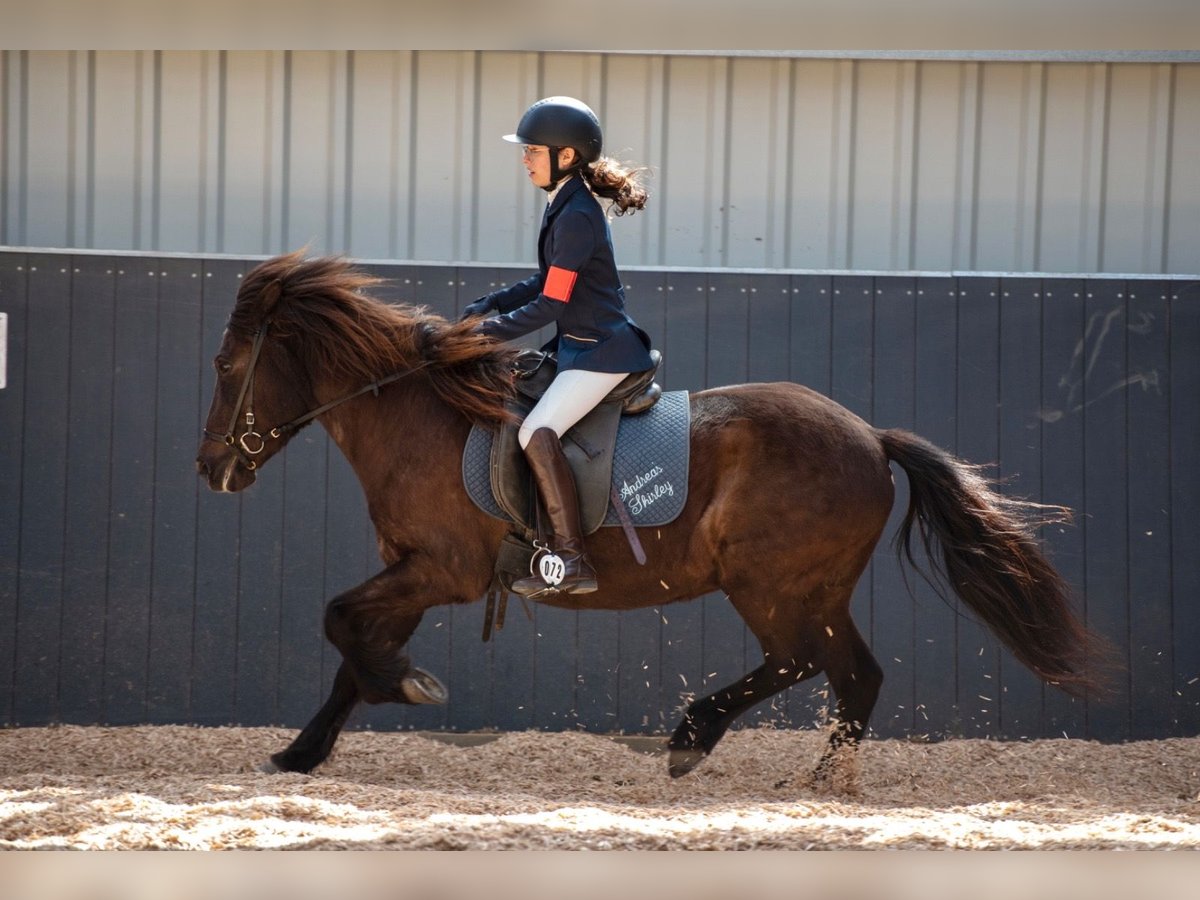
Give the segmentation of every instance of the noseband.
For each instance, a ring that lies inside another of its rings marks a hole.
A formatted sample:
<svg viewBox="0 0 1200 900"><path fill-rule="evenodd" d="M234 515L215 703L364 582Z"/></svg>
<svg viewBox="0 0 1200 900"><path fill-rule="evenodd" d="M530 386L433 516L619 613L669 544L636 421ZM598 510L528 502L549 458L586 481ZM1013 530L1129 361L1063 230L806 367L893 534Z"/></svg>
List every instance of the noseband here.
<svg viewBox="0 0 1200 900"><path fill-rule="evenodd" d="M249 362L226 433L218 435L205 428L203 432L205 438L224 443L237 453L239 460L247 469L253 470L257 468L257 463L252 457L259 455L265 448L266 442L262 435L254 430L255 418L253 411L253 387L255 371L260 352L270 323L266 322L255 333ZM234 434L243 404L245 402L245 432L239 436ZM274 432L282 432L278 428L269 433L273 437L280 436Z"/></svg>
<svg viewBox="0 0 1200 900"><path fill-rule="evenodd" d="M333 408L369 392L378 395L379 389L430 365L429 359L405 371L392 374L369 384L352 393L322 405L282 425L270 429L265 436L255 431L256 420L253 410L254 376L261 349L270 324L268 320L255 333L248 367L233 410L227 431L223 434L217 434L206 429L202 430L205 439L221 442L232 449L237 455L239 462L249 470L257 470L257 463L254 458L262 453L266 447L268 438L277 440L292 432ZM244 402L245 406L244 421L246 430L240 435L235 435Z"/></svg>

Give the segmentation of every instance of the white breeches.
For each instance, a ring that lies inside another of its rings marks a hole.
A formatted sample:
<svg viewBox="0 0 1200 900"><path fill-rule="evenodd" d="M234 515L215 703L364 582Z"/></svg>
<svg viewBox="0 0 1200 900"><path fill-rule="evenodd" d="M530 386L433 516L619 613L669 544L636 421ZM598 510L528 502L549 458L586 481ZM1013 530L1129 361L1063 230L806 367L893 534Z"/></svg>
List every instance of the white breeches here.
<svg viewBox="0 0 1200 900"><path fill-rule="evenodd" d="M594 408L625 378L628 373L608 373L571 369L557 374L546 391L522 423L518 436L521 447L525 448L534 432L541 428L552 428L560 438L568 430Z"/></svg>

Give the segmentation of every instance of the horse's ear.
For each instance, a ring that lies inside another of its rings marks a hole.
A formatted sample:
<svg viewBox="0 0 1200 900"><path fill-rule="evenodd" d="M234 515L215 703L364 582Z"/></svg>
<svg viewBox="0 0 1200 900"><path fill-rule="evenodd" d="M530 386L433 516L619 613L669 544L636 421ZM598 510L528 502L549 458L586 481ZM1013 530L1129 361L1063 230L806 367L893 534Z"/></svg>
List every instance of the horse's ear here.
<svg viewBox="0 0 1200 900"><path fill-rule="evenodd" d="M282 292L282 283L280 279L275 279L268 284L263 290L262 297L262 309L264 316L270 315L273 311L279 300Z"/></svg>

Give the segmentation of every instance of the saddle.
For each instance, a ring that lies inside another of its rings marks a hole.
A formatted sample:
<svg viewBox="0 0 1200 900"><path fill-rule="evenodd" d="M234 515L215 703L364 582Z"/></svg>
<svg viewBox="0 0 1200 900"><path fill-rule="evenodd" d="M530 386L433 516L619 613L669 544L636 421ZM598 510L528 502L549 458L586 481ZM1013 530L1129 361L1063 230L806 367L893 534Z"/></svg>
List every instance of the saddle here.
<svg viewBox="0 0 1200 900"><path fill-rule="evenodd" d="M646 558L634 528L667 525L681 513L687 498L690 434L690 399L687 391L663 392L654 380L662 361L659 352L651 350L653 368L626 377L607 398L562 437L562 446L572 469L580 499L582 530L589 535L602 526L622 526L636 561L643 563ZM484 641L503 625L507 594L514 580L530 572L538 532L537 499L532 476L517 436L519 425L506 425L494 430L481 425L473 426L463 451L462 472L464 486L473 504L489 515L513 526L500 544L485 614ZM515 394L509 409L522 421L558 373L554 356L537 351L525 351L515 359Z"/></svg>
<svg viewBox="0 0 1200 900"><path fill-rule="evenodd" d="M562 445L573 472L580 501L581 523L584 534L591 534L603 524L609 506L614 454L620 418L624 415L639 415L650 409L662 395L661 387L654 381L661 363L661 353L651 350L652 367L644 372L630 374L592 411L563 435ZM518 439L519 425L548 388L557 373L557 361L553 354L530 350L517 355L514 366L516 392L508 405L517 422L503 424L493 441L489 460L492 492L502 511L517 524L533 531L536 527L536 495L527 461Z"/></svg>

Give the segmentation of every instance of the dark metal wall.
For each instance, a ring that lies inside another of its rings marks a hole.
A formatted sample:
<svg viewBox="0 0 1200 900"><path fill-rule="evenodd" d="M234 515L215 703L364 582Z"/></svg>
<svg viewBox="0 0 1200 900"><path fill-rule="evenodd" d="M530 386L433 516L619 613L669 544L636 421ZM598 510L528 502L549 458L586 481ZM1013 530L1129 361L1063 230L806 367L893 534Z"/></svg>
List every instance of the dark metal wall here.
<svg viewBox="0 0 1200 900"><path fill-rule="evenodd" d="M1200 283L1188 280L892 276L640 270L627 272L629 307L665 353L664 387L687 389L751 380L793 379L827 393L878 426L910 428L973 461L994 462L1015 493L1073 507L1077 523L1045 534L1056 563L1078 591L1089 622L1118 645L1126 666L1109 701L1074 701L1041 686L984 632L914 579L910 596L889 547L882 544L854 599L856 618L887 674L874 725L880 735L1081 736L1107 740L1200 734L1200 352ZM244 496L211 495L194 474L193 457L213 378L209 365L247 260L0 252L0 311L9 314L7 384L0 397L0 724L95 723L303 724L320 703L337 663L319 628L325 599L372 573L378 564L361 492L343 459L318 428L306 430ZM452 699L442 708L378 707L357 714L357 727L466 730L542 728L655 734L672 728L686 696L723 684L759 663L758 647L722 597L616 615L511 607L506 627L492 644L481 644L482 604L430 611L412 643L414 659L447 681ZM515 274L512 268L377 266L394 281L384 294L449 313ZM754 711L745 721L806 726L820 716L824 688L805 684ZM902 473L889 540L908 494Z"/></svg>

